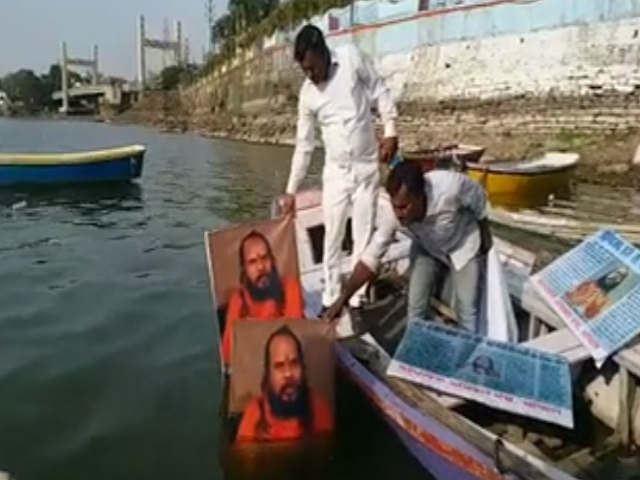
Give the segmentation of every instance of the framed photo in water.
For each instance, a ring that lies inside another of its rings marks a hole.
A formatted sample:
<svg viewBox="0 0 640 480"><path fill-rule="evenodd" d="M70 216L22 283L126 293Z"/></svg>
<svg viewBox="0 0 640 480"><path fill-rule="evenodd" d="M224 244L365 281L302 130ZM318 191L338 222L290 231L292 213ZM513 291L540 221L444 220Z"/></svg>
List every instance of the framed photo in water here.
<svg viewBox="0 0 640 480"><path fill-rule="evenodd" d="M292 319L270 322L250 320L240 320L234 327L234 347L231 364L232 370L229 404L229 413L242 415L235 438L236 442L265 442L298 440L305 437L329 434L334 430L334 379L335 374L334 329L328 323L318 320Z"/></svg>

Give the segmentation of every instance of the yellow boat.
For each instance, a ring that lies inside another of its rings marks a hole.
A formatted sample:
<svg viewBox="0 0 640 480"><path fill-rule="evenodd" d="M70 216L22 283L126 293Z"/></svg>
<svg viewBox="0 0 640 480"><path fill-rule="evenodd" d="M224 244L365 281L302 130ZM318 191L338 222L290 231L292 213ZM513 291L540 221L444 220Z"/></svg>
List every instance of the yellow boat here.
<svg viewBox="0 0 640 480"><path fill-rule="evenodd" d="M578 165L579 155L575 153L548 152L541 158L525 161L515 162L479 163L467 163L467 174L484 186L493 205L516 208L540 206L546 204L550 195L560 198L569 196L570 190L570 180L573 169Z"/></svg>

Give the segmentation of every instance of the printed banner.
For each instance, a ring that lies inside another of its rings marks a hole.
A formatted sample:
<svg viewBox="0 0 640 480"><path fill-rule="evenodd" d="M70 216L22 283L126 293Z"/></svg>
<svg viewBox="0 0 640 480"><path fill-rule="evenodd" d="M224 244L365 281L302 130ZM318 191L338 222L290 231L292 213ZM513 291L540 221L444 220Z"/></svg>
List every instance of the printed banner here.
<svg viewBox="0 0 640 480"><path fill-rule="evenodd" d="M531 280L535 288L574 333L589 351L599 368L608 356L623 346L640 333L640 324L638 317L640 310L640 251L613 230L605 229L588 238L534 276Z"/></svg>
<svg viewBox="0 0 640 480"><path fill-rule="evenodd" d="M572 384L569 364L563 357L542 352L516 344L494 341L463 330L446 327L432 322L416 320L410 322L402 341L387 370L387 374L417 383L440 391L484 404L491 407L573 428Z"/></svg>

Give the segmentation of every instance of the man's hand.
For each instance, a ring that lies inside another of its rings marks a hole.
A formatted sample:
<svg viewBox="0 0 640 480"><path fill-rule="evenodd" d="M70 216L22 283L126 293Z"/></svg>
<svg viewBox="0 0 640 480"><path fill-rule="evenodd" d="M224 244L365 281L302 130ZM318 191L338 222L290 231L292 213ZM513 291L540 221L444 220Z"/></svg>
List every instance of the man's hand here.
<svg viewBox="0 0 640 480"><path fill-rule="evenodd" d="M493 245L493 241L489 223L489 220L486 218L479 221L479 228L481 241L481 245L480 249L482 254L487 254Z"/></svg>
<svg viewBox="0 0 640 480"><path fill-rule="evenodd" d="M279 198L279 202L280 208L283 215L290 215L294 213L295 209L295 196L291 194L285 194Z"/></svg>
<svg viewBox="0 0 640 480"><path fill-rule="evenodd" d="M324 319L330 322L335 322L339 316L346 305L346 301L341 296L326 310L323 316Z"/></svg>
<svg viewBox="0 0 640 480"><path fill-rule="evenodd" d="M379 148L379 157L381 163L389 164L396 154L398 149L398 137L385 137L380 141Z"/></svg>

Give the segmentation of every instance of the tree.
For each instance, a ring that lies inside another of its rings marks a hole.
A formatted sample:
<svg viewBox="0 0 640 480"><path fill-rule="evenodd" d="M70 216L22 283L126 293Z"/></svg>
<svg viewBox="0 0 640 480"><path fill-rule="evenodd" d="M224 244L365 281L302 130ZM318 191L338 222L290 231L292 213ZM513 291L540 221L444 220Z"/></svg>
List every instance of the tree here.
<svg viewBox="0 0 640 480"><path fill-rule="evenodd" d="M7 75L3 80L3 86L8 96L12 99L22 101L28 107L33 109L42 105L44 98L44 93L41 80L32 70L22 69L14 73Z"/></svg>
<svg viewBox="0 0 640 480"><path fill-rule="evenodd" d="M160 78L161 88L164 90L171 90L176 88L181 83L188 83L194 80L197 73L198 67L193 64L188 64L185 66L178 66L176 65L167 67L161 71Z"/></svg>

